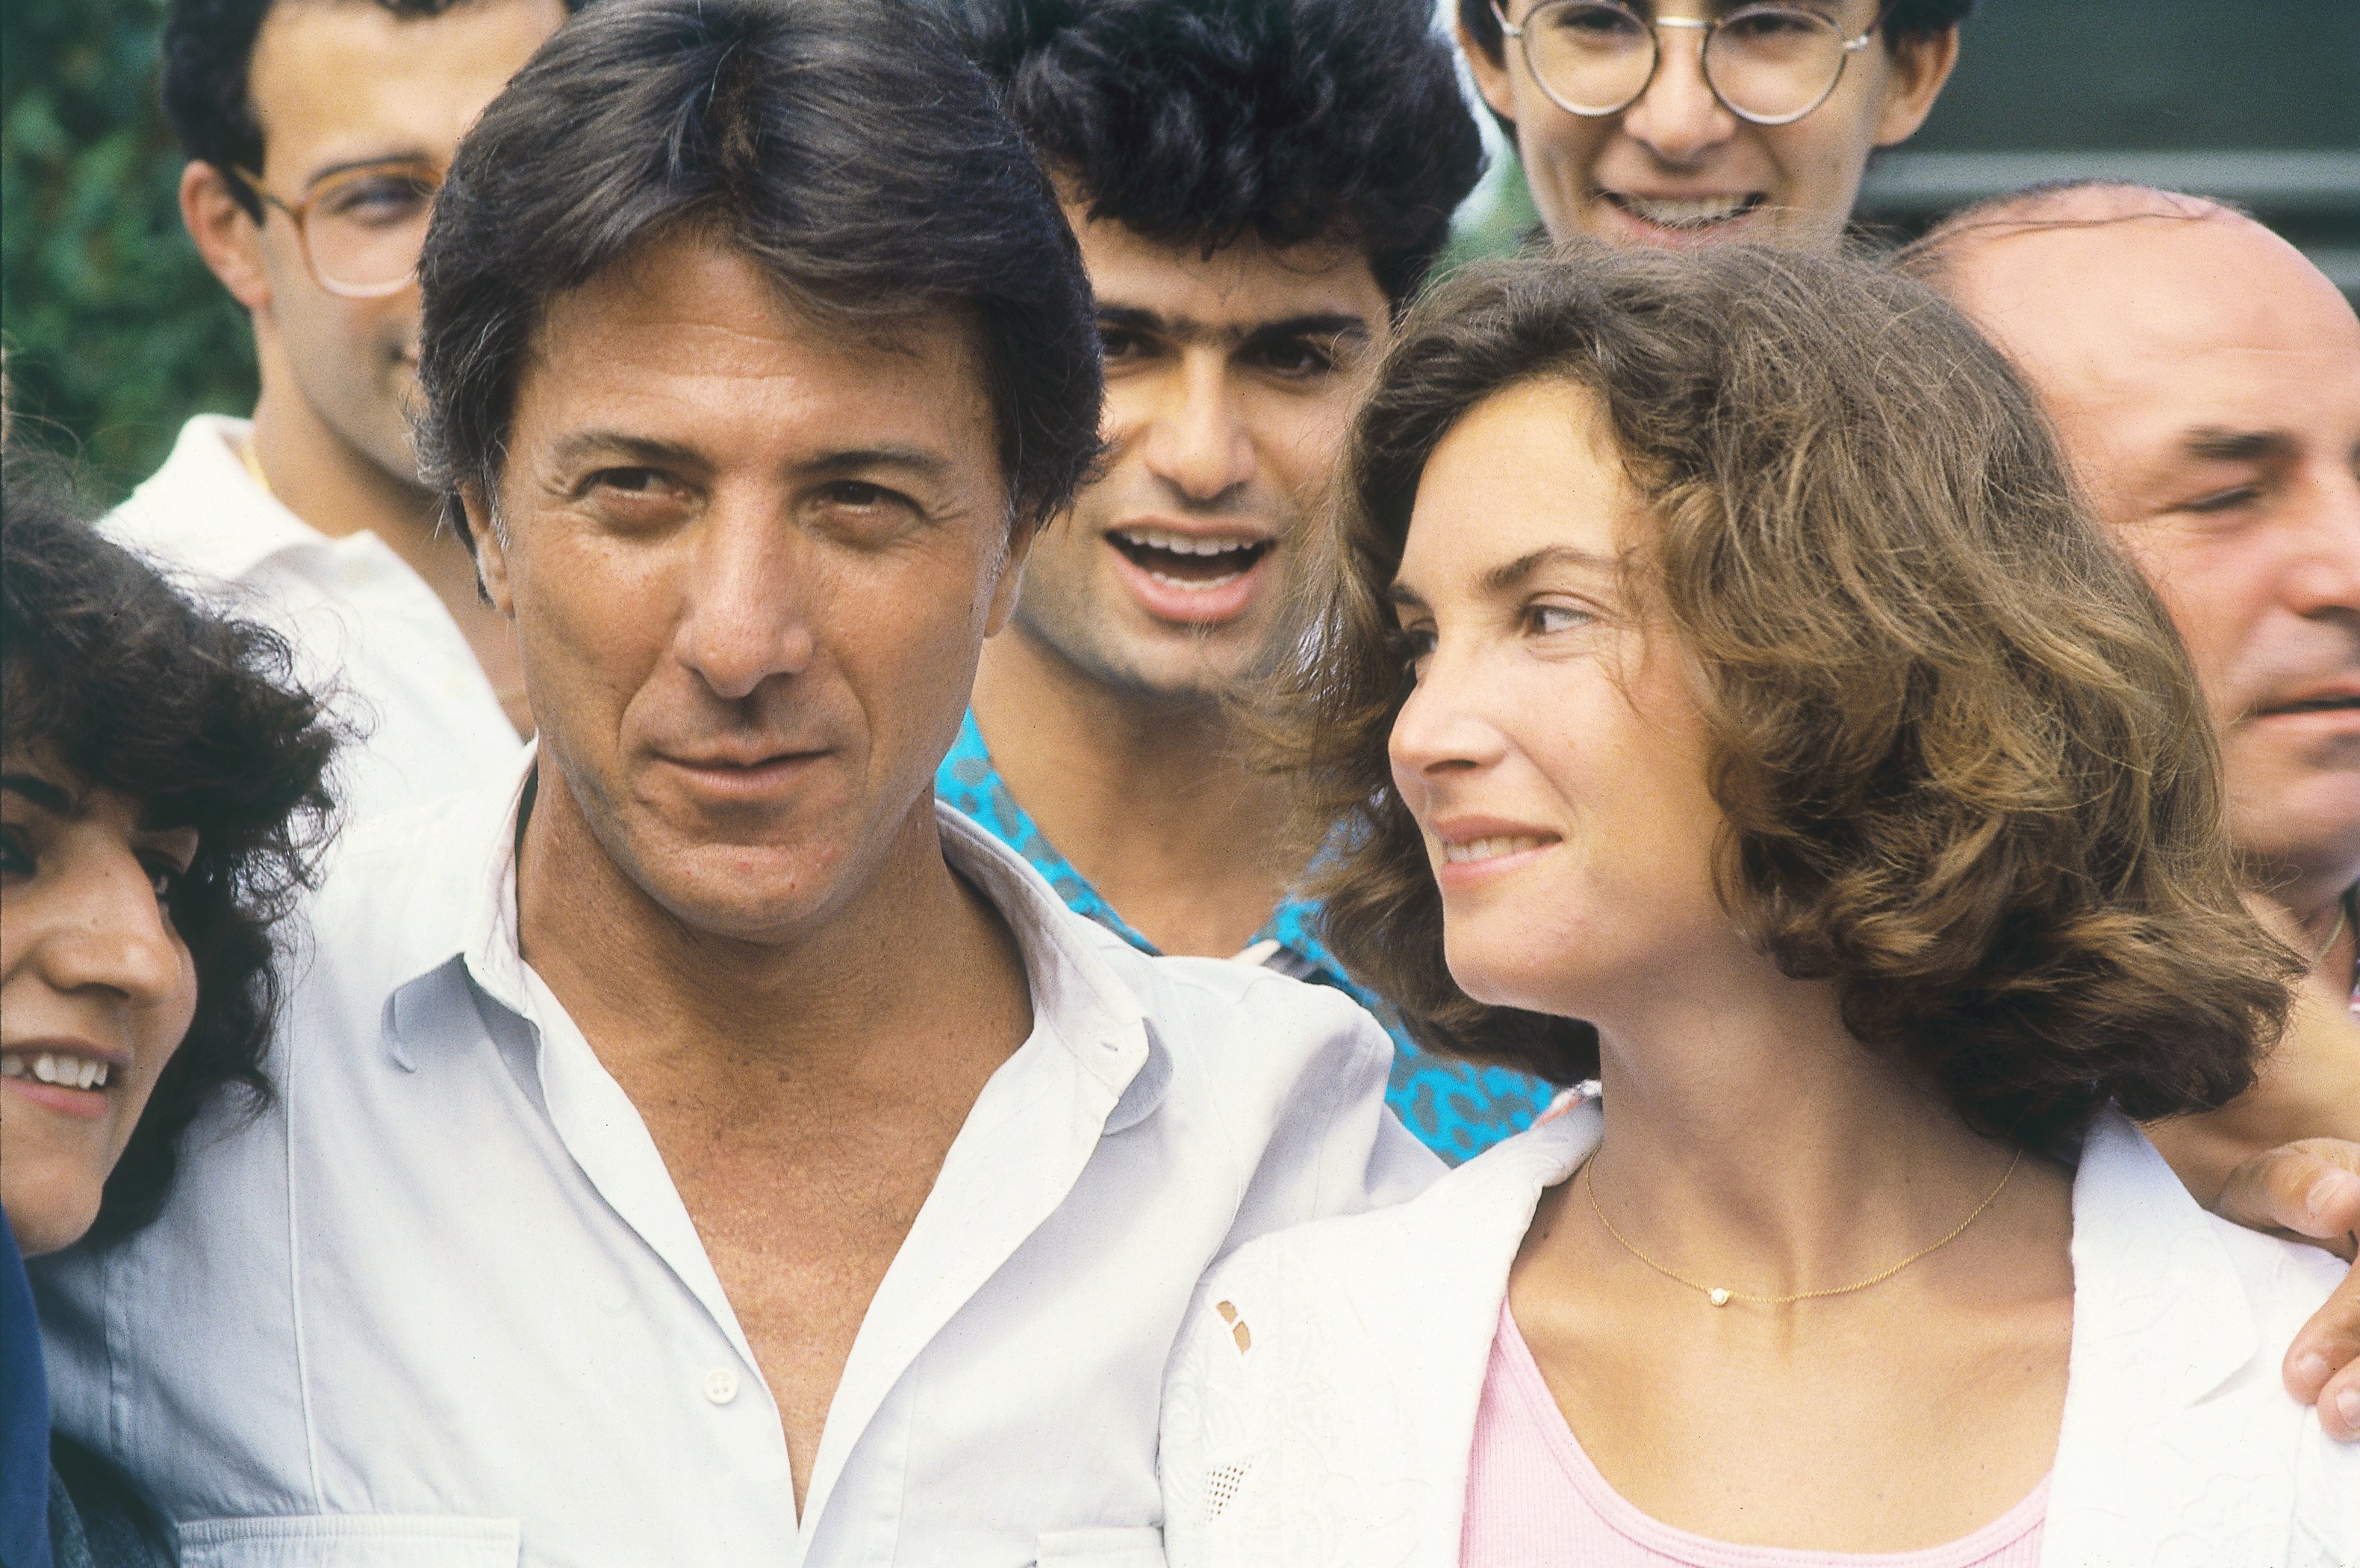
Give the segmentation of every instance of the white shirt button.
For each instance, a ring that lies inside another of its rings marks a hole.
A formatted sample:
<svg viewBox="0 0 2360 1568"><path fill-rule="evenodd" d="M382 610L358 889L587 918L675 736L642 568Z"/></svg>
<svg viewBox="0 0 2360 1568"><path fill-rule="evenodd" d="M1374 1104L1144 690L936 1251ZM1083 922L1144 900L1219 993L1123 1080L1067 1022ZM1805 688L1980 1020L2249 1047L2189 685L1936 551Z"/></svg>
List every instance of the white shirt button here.
<svg viewBox="0 0 2360 1568"><path fill-rule="evenodd" d="M703 1391L706 1398L715 1406L724 1406L733 1401L738 1395L739 1385L738 1375L733 1368L725 1365L715 1367L706 1374L703 1381Z"/></svg>

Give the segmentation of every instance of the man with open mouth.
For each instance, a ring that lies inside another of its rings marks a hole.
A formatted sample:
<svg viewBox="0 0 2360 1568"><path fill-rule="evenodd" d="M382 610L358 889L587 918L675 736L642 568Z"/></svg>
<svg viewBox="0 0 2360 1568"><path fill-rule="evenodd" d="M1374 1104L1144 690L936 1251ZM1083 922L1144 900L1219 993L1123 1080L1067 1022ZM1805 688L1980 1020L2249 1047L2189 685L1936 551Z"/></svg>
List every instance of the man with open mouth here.
<svg viewBox="0 0 2360 1568"><path fill-rule="evenodd" d="M1146 950L1261 963L1381 1003L1352 984L1318 939L1316 907L1296 893L1308 856L1290 839L1284 782L1251 770L1236 713L1222 694L1262 656L1365 367L1443 242L1449 214L1475 181L1480 156L1447 43L1418 0L1145 0L1115 7L1008 6L986 50L1013 113L1057 181L1095 291L1108 386L1102 471L1034 544L1011 628L986 644L968 721L938 776L937 792L1025 853L1075 907ZM1548 1091L1519 1074L1425 1058L1401 1036L1391 1103L1412 1131L1447 1157L1467 1157L1532 1120Z"/></svg>
<svg viewBox="0 0 2360 1568"><path fill-rule="evenodd" d="M1459 34L1478 90L1517 147L1537 212L1554 239L1584 236L1611 243L1680 247L1743 239L1809 247L1835 244L1848 221L1871 152L1910 137L1928 115L1957 59L1959 27L1974 0L1458 0Z"/></svg>

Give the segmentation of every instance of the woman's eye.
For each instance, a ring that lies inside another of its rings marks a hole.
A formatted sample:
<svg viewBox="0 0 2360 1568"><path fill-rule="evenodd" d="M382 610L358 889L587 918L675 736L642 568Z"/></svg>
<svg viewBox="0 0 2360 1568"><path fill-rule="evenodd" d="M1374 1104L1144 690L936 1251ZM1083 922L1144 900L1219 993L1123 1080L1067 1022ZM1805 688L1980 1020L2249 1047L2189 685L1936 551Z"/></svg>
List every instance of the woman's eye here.
<svg viewBox="0 0 2360 1568"><path fill-rule="evenodd" d="M1419 667L1433 652L1436 640L1432 630L1425 628L1403 628L1393 633L1392 641L1395 655L1401 663L1407 677L1414 682L1417 674Z"/></svg>
<svg viewBox="0 0 2360 1568"><path fill-rule="evenodd" d="M152 887L159 903L168 903L182 874L179 867L168 863L150 861L146 866Z"/></svg>
<svg viewBox="0 0 2360 1568"><path fill-rule="evenodd" d="M21 834L14 828L0 829L0 872L9 875L28 875L36 869L34 859Z"/></svg>
<svg viewBox="0 0 2360 1568"><path fill-rule="evenodd" d="M1557 604L1535 604L1526 612L1530 630L1536 634L1545 636L1575 630L1592 620L1589 612L1571 606Z"/></svg>

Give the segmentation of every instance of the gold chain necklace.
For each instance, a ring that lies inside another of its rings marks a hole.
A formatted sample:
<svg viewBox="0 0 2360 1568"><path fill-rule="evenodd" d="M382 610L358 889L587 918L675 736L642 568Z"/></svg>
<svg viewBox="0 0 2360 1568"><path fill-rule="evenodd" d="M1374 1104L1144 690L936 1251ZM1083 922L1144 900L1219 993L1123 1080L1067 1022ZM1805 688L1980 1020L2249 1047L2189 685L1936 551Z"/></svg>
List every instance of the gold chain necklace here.
<svg viewBox="0 0 2360 1568"><path fill-rule="evenodd" d="M1851 1285L1773 1297L1748 1294L1722 1287L1708 1287L1688 1278L1657 1262L1625 1238L1604 1214L1596 1199L1591 1173L1595 1160L1585 1164L1581 1177L1590 1208L1611 1236L1635 1258L1658 1274L1704 1295L1713 1307L1722 1307L1732 1299L1772 1307L1852 1293L1877 1285L1953 1241L1985 1212L2011 1179L2024 1153L2019 1147L2006 1172L1985 1198L1959 1225L1940 1239L1873 1276Z"/></svg>

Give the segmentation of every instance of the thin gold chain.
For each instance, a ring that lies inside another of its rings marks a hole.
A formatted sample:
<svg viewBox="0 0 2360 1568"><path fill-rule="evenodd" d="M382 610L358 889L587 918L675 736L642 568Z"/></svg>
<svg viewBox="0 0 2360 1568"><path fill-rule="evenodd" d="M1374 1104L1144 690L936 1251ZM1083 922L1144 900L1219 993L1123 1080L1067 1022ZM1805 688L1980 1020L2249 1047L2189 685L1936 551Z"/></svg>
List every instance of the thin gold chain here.
<svg viewBox="0 0 2360 1568"><path fill-rule="evenodd" d="M2006 1171L1975 1210L1942 1238L1873 1276L1851 1285L1775 1297L1758 1296L1721 1287L1706 1287L1660 1264L1624 1237L1604 1214L1596 1199L1591 1173L1595 1160L1585 1164L1581 1177L1590 1208L1610 1235L1635 1258L1658 1274L1706 1296L1710 1303L1718 1308L1733 1299L1759 1305L1779 1306L1855 1292L1883 1282L1956 1239L1987 1211L2011 1179L2021 1161L2023 1150L2019 1148Z"/></svg>

